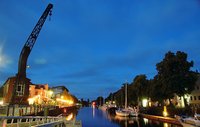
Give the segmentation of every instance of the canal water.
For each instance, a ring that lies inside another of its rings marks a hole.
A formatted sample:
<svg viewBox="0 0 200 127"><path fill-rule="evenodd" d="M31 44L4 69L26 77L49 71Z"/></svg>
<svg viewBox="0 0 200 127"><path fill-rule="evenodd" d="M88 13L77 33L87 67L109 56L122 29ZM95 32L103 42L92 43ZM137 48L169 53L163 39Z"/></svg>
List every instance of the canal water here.
<svg viewBox="0 0 200 127"><path fill-rule="evenodd" d="M181 126L169 124L170 123L165 123L157 121L153 121L145 118L137 117L126 118L124 117L119 117L115 115L111 115L106 112L96 108L86 107L85 108L81 108L76 115L76 120L81 120L82 122L82 126L85 127L181 127Z"/></svg>

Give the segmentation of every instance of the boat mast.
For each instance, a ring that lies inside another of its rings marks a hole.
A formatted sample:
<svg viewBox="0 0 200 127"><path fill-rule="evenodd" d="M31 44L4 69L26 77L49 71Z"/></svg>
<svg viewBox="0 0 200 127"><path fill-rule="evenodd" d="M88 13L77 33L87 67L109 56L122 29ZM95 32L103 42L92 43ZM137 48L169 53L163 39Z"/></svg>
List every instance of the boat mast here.
<svg viewBox="0 0 200 127"><path fill-rule="evenodd" d="M127 107L127 83L125 83L125 110Z"/></svg>

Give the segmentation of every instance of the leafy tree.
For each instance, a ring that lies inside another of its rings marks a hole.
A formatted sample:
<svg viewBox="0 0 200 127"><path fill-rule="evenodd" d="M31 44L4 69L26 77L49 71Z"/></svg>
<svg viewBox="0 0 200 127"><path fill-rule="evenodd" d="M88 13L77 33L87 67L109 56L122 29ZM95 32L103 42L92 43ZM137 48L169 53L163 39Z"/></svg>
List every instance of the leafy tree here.
<svg viewBox="0 0 200 127"><path fill-rule="evenodd" d="M96 100L97 104L97 105L102 106L104 101L104 98L101 96L99 96L99 98L98 96Z"/></svg>
<svg viewBox="0 0 200 127"><path fill-rule="evenodd" d="M136 89L135 89L133 84L131 83L132 84L128 85L128 96L127 94L128 98L128 105L132 105L136 106L137 104L137 98L138 98L136 94Z"/></svg>
<svg viewBox="0 0 200 127"><path fill-rule="evenodd" d="M163 91L162 86L158 81L158 79L156 75L153 80L150 80L149 85L151 86L149 92L150 97L152 101L159 101L157 102L161 103L164 101L162 100L166 98Z"/></svg>
<svg viewBox="0 0 200 127"><path fill-rule="evenodd" d="M194 88L195 83L197 78L196 74L189 69L192 67L193 67L193 61L188 62L187 59L187 54L183 52L179 51L176 52L176 54L173 53L169 51L169 52L165 54L165 58L159 63L156 64L156 68L158 72L158 73L155 77L156 84L155 88L159 88L158 87L163 91L158 92L162 95L163 99L169 99L173 97L174 93L175 93L180 96L184 96L183 95L191 92Z"/></svg>
<svg viewBox="0 0 200 127"><path fill-rule="evenodd" d="M117 105L120 106L124 105L124 92L122 88L120 89L116 92L114 94L114 98L116 99L114 99Z"/></svg>
<svg viewBox="0 0 200 127"><path fill-rule="evenodd" d="M138 102L141 98L145 97L148 97L148 91L147 93L148 89L148 81L146 75L137 75L134 79L132 85L133 83L133 90L137 96L138 98Z"/></svg>

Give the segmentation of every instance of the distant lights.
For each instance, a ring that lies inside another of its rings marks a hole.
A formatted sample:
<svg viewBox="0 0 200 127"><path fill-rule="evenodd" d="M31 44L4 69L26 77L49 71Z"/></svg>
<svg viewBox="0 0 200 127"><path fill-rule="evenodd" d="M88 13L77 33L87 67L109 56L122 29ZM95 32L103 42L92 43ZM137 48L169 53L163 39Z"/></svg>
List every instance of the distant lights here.
<svg viewBox="0 0 200 127"><path fill-rule="evenodd" d="M148 101L147 99L143 99L142 101L142 105L143 107L147 107Z"/></svg>
<svg viewBox="0 0 200 127"><path fill-rule="evenodd" d="M33 104L35 100L34 98L30 98L28 99L29 105L33 105Z"/></svg>
<svg viewBox="0 0 200 127"><path fill-rule="evenodd" d="M1 100L0 103L0 105L3 105L3 100Z"/></svg>
<svg viewBox="0 0 200 127"><path fill-rule="evenodd" d="M72 105L74 102L72 100L68 100L57 98L56 101L58 101L69 104L70 105Z"/></svg>

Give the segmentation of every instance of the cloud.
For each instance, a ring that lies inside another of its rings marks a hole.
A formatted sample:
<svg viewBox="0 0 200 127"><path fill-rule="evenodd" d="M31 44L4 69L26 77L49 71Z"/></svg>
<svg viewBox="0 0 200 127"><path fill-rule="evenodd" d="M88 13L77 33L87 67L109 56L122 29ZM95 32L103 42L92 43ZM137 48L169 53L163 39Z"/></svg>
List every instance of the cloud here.
<svg viewBox="0 0 200 127"><path fill-rule="evenodd" d="M10 57L5 54L4 53L3 47L4 49L3 44L6 42L4 41L0 41L1 42L0 45L0 68L7 68L12 62L10 58Z"/></svg>
<svg viewBox="0 0 200 127"><path fill-rule="evenodd" d="M46 64L47 62L47 60L43 58L37 58L39 59L35 59L35 64Z"/></svg>

